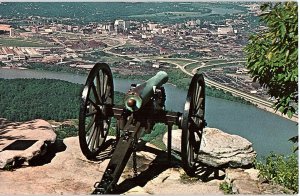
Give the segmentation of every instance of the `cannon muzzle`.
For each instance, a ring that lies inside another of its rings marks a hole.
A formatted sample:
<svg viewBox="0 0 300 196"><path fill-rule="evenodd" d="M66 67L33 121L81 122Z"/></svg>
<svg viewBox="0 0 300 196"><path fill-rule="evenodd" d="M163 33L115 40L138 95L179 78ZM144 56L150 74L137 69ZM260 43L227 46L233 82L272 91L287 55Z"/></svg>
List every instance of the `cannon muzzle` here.
<svg viewBox="0 0 300 196"><path fill-rule="evenodd" d="M155 90L155 89L160 87L168 81L168 77L167 73L163 71L159 71L157 74L145 82L139 85L132 89L126 94L124 103L126 108L127 109L132 112L134 112L138 110L149 101L154 94Z"/></svg>

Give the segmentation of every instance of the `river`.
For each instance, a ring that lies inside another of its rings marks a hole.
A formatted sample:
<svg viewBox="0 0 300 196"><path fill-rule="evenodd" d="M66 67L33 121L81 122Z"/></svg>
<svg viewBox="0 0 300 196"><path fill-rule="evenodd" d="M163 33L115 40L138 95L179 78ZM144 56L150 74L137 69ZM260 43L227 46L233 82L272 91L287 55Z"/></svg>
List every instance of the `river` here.
<svg viewBox="0 0 300 196"><path fill-rule="evenodd" d="M218 128L228 133L242 136L252 142L254 148L257 152L259 158L268 155L271 151L283 154L288 154L291 152L292 144L288 139L298 134L298 127L296 123L289 120L255 107L251 105L247 105L207 96L206 99L206 116L207 126ZM61 73L37 70L29 70L7 69L0 68L0 78L12 79L17 78L40 78L58 79L81 84L85 83L86 76L78 75L70 73ZM179 89L172 85L168 84L165 85L167 98L166 105L167 110L170 110L182 112L186 96L186 91ZM132 80L122 79L114 79L115 91L125 92L127 91L131 83L136 83Z"/></svg>

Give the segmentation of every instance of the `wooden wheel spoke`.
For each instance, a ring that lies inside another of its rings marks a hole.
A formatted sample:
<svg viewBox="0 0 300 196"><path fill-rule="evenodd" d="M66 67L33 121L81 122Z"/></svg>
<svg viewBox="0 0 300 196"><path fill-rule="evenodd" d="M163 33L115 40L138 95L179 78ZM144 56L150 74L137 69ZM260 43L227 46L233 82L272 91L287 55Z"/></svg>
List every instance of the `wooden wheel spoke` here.
<svg viewBox="0 0 300 196"><path fill-rule="evenodd" d="M101 95L101 89L100 85L101 85L99 72L96 76L96 83L97 93L100 97Z"/></svg>
<svg viewBox="0 0 300 196"><path fill-rule="evenodd" d="M194 152L199 152L201 140L201 134L199 133L200 132L195 130L190 136L189 140L191 144L191 145L193 148L193 152L196 153ZM196 135L197 133L198 138L196 139L195 133Z"/></svg>
<svg viewBox="0 0 300 196"><path fill-rule="evenodd" d="M104 75L104 77L103 81L104 79L103 84L103 94L101 96L103 102L105 102L106 101L108 96L107 97L108 87L109 89L108 83L108 79L107 75Z"/></svg>
<svg viewBox="0 0 300 196"><path fill-rule="evenodd" d="M99 106L92 100L89 98L88 97L88 101L93 105L96 110L99 110Z"/></svg>
<svg viewBox="0 0 300 196"><path fill-rule="evenodd" d="M94 125L92 130L88 137L87 142L88 147L89 146L94 136L96 126Z"/></svg>
<svg viewBox="0 0 300 196"><path fill-rule="evenodd" d="M193 146L194 147L196 142L195 137L193 135L195 134L190 134L189 141L192 147Z"/></svg>
<svg viewBox="0 0 300 196"><path fill-rule="evenodd" d="M198 87L197 90L196 98L197 100L197 102L200 96L201 88L201 86L199 84L200 83L196 83L199 85L196 87Z"/></svg>
<svg viewBox="0 0 300 196"><path fill-rule="evenodd" d="M97 128L96 136L95 139L96 137L95 141L96 139L95 146L94 145L95 149L98 147L99 147L100 136L99 138L100 134L100 131L101 133L100 128L98 125Z"/></svg>
<svg viewBox="0 0 300 196"><path fill-rule="evenodd" d="M93 132L93 136L91 138L90 145L90 149L93 150L94 144L95 146L97 131L98 131L98 127L96 126L94 126Z"/></svg>
<svg viewBox="0 0 300 196"><path fill-rule="evenodd" d="M88 125L86 128L87 132L89 131L94 124L95 122L93 118L92 120Z"/></svg>
<svg viewBox="0 0 300 196"><path fill-rule="evenodd" d="M98 113L98 111L96 110L94 110L92 111L88 113L87 112L85 116L87 117L92 116Z"/></svg>
<svg viewBox="0 0 300 196"><path fill-rule="evenodd" d="M200 116L198 115L195 115L191 116L191 125L190 126L197 128L195 129L200 129L200 127L201 121L202 121Z"/></svg>
<svg viewBox="0 0 300 196"><path fill-rule="evenodd" d="M104 73L103 72L103 76L102 80L103 78L102 84L102 88L103 92L102 90L102 96L105 95L106 90L107 86L107 80L108 78L106 74Z"/></svg>
<svg viewBox="0 0 300 196"><path fill-rule="evenodd" d="M193 98L193 105L196 104L197 100L197 97L199 86L197 81L196 86L194 89Z"/></svg>
<svg viewBox="0 0 300 196"><path fill-rule="evenodd" d="M103 93L103 73L101 69L98 74L99 78L99 87L98 87L100 92L99 95L100 99L102 97Z"/></svg>
<svg viewBox="0 0 300 196"><path fill-rule="evenodd" d="M91 86L95 99L97 104L101 104L102 103L99 98L99 93L98 95L96 87L94 83L93 82Z"/></svg>
<svg viewBox="0 0 300 196"><path fill-rule="evenodd" d="M100 135L103 139L105 135L104 132L104 126L103 125L104 121L102 121L100 129Z"/></svg>
<svg viewBox="0 0 300 196"><path fill-rule="evenodd" d="M192 161L192 158L191 154L193 153L191 148L189 147L191 147L189 144L187 153L188 155L188 162L191 163L192 163L193 159Z"/></svg>
<svg viewBox="0 0 300 196"><path fill-rule="evenodd" d="M200 97L197 103L196 107L196 111L200 111L198 110L202 107L204 98L202 97Z"/></svg>
<svg viewBox="0 0 300 196"><path fill-rule="evenodd" d="M201 104L201 99L203 99L203 97L201 97L201 91L202 89L200 85L199 89L199 93L198 91L197 97L196 100L197 98L196 103L196 108L198 108Z"/></svg>
<svg viewBox="0 0 300 196"><path fill-rule="evenodd" d="M113 100L108 100L108 99L111 95L110 90L111 92L111 86L107 86L106 92L104 98L104 99L107 103L111 103L112 101Z"/></svg>

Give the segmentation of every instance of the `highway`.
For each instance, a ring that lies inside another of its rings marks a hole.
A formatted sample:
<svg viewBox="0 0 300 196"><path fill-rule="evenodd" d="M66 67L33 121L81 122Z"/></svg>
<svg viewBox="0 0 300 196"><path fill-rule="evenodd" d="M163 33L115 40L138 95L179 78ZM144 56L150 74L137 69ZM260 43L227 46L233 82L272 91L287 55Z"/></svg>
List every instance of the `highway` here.
<svg viewBox="0 0 300 196"><path fill-rule="evenodd" d="M234 96L238 96L244 98L244 99L249 101L252 103L257 105L258 104L268 107L272 107L273 103L262 99L252 95L233 88L216 82L211 80L204 76L206 85L220 89L224 90L224 91L232 93ZM159 59L160 62L164 62L169 63L174 65L178 68L183 72L188 75L193 76L194 74L187 71L185 68L189 63L183 66L173 62L167 59ZM208 66L198 67L192 70L195 74L194 70L199 70L200 68L213 66L220 64L214 64ZM242 62L246 62L244 61L237 61L237 63ZM227 65L229 63L235 63L233 62L226 62ZM225 63L219 63L224 65Z"/></svg>

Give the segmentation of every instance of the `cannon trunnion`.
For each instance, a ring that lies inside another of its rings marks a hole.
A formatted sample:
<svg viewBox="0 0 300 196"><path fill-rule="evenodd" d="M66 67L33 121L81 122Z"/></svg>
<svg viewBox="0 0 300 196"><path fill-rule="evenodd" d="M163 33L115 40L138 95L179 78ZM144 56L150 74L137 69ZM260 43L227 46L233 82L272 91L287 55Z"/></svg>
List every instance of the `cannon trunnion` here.
<svg viewBox="0 0 300 196"><path fill-rule="evenodd" d="M188 92L183 113L166 111L165 106L166 94L163 86L168 80L168 76L166 72L160 71L156 75L140 85L132 84L129 90L126 94L123 106L118 106L113 103L114 97L114 89L112 73L108 65L104 63L97 63L92 69L89 74L82 92L79 119L79 141L82 152L88 159L93 160L108 147L106 139L110 129L112 117L117 120L115 131L114 148L112 156L108 165L100 181L95 184L95 189L93 194L103 194L114 193L115 187L132 153L134 172L137 176L136 165L136 147L140 138L143 133L149 133L155 124L160 122L166 124L168 128L168 157L171 158L171 138L172 126L176 125L182 130L181 145L181 158L182 166L187 174L191 176L195 175L197 164L197 152L199 152L203 129L206 125L204 117L205 109L205 84L202 74L196 74L192 79Z"/></svg>

